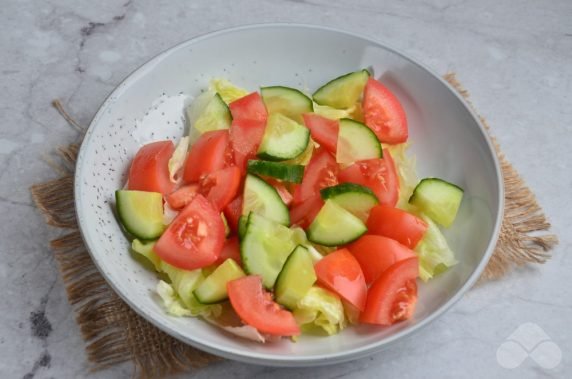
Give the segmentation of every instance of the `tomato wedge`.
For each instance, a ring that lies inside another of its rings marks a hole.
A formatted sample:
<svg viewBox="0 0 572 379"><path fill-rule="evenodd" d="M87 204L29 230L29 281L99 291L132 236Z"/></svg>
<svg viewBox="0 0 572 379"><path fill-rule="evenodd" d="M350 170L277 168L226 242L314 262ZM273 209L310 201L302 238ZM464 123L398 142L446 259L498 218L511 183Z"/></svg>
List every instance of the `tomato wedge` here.
<svg viewBox="0 0 572 379"><path fill-rule="evenodd" d="M348 182L359 184L369 187L376 195L380 203L389 206L395 206L398 200L399 194L399 181L394 162L388 150L384 148L383 153L383 158L358 161L339 172L338 178L341 183Z"/></svg>
<svg viewBox="0 0 572 379"><path fill-rule="evenodd" d="M362 106L366 125L373 130L381 142L396 144L404 142L408 139L408 130L406 114L401 104L395 95L389 89L379 82L370 77L365 87Z"/></svg>
<svg viewBox="0 0 572 379"><path fill-rule="evenodd" d="M404 246L398 242L390 238L374 235L365 235L347 247L360 264L367 284L371 284L391 266L397 262L406 259L416 257L416 253L412 250Z"/></svg>
<svg viewBox="0 0 572 379"><path fill-rule="evenodd" d="M169 175L168 162L172 155L175 148L172 141L159 141L145 145L139 149L133 160L129 171L128 188L130 190L157 192L164 194L171 193L175 186L175 183L171 182Z"/></svg>
<svg viewBox="0 0 572 379"><path fill-rule="evenodd" d="M233 120L230 130L230 140L234 156L234 160L237 166L244 172L248 160L256 157L256 154L263 137L266 125L265 121L242 119L244 120Z"/></svg>
<svg viewBox="0 0 572 379"><path fill-rule="evenodd" d="M190 203L195 196L198 192L199 186L198 184L191 184L182 187L175 191L165 196L166 201L172 209L178 210L183 208Z"/></svg>
<svg viewBox="0 0 572 379"><path fill-rule="evenodd" d="M222 211L232 200L236 195L239 189L241 182L241 172L239 168L233 166L218 170L213 172L203 177L200 182L199 192L207 198L214 205L217 210Z"/></svg>
<svg viewBox="0 0 572 379"><path fill-rule="evenodd" d="M211 203L198 193L191 202L177 216L168 227L154 246L154 250L161 259L170 264L181 269L191 270L207 266L215 262L219 256L225 240L225 231L223 222L218 211L214 209Z"/></svg>
<svg viewBox="0 0 572 379"><path fill-rule="evenodd" d="M308 228L324 204L324 203L320 196L315 196L299 204L293 206L290 210L290 214L291 224L294 226L298 226L304 229Z"/></svg>
<svg viewBox="0 0 572 379"><path fill-rule="evenodd" d="M240 217L242 214L243 201L243 197L244 196L240 195L235 198L225 207L223 211L230 229L234 232L238 232L238 226Z"/></svg>
<svg viewBox="0 0 572 379"><path fill-rule="evenodd" d="M324 188L338 184L337 173L338 175L338 166L334 157L324 148L319 147L315 152L305 170L302 182L296 189L294 193L294 204L298 204L316 196L320 196L319 191Z"/></svg>
<svg viewBox="0 0 572 379"><path fill-rule="evenodd" d="M304 124L310 129L312 138L318 143L333 154L336 153L339 128L339 121L330 119L313 113L307 113L303 115Z"/></svg>
<svg viewBox="0 0 572 379"><path fill-rule="evenodd" d="M183 177L183 181L186 183L198 181L204 175L223 168L228 164L228 159L227 152L229 145L229 134L228 130L217 130L204 133L199 138L192 146L186 161Z"/></svg>
<svg viewBox="0 0 572 379"><path fill-rule="evenodd" d="M263 289L261 276L247 276L228 282L227 286L228 295L233 308L244 323L249 325L264 333L280 336L294 336L300 334L300 329L295 320L292 313L283 309L276 303L272 299L271 294Z"/></svg>
<svg viewBox="0 0 572 379"><path fill-rule="evenodd" d="M371 209L369 217L367 221L368 233L389 237L396 240L411 249L414 249L418 242L422 239L424 234L428 227L427 223L421 219L403 210L397 208L380 205Z"/></svg>
<svg viewBox="0 0 572 379"><path fill-rule="evenodd" d="M360 321L364 323L383 325L390 325L396 322L408 319L413 315L417 299L417 288L416 279L418 275L418 257L403 260L398 262L393 265L376 280L369 290L365 309L361 315Z"/></svg>
<svg viewBox="0 0 572 379"><path fill-rule="evenodd" d="M244 120L259 121L265 123L268 116L266 108L262 99L259 93L254 92L245 96L230 103L229 107L233 120Z"/></svg>
<svg viewBox="0 0 572 379"><path fill-rule="evenodd" d="M356 258L346 249L342 248L329 254L319 261L314 266L317 278L319 284L332 291L335 292L358 309L358 310L363 311L366 302L367 288L363 272Z"/></svg>
<svg viewBox="0 0 572 379"><path fill-rule="evenodd" d="M226 240L223 247L219 257L215 263L218 265L223 263L226 259L230 258L240 265L241 263L240 246L239 242L238 237L231 237Z"/></svg>

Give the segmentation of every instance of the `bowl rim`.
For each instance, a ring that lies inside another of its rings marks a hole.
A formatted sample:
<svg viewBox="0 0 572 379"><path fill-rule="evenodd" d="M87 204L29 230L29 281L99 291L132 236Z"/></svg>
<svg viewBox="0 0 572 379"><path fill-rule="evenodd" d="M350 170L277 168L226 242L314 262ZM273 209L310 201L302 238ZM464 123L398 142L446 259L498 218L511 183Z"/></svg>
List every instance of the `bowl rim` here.
<svg viewBox="0 0 572 379"><path fill-rule="evenodd" d="M438 74L424 64L417 61L392 46L362 34L331 27L301 23L271 22L263 23L249 24L203 33L174 45L159 53L129 73L111 92L102 103L93 118L86 132L79 151L74 176L74 204L80 232L85 245L95 265L113 291L135 312L156 327L180 341L202 350L222 357L244 362L272 366L287 366L291 367L318 366L344 362L368 356L381 350L398 340L412 335L438 318L460 300L463 295L475 284L491 257L499 237L504 213L504 187L501 166L492 141L479 117L461 94ZM113 96L122 88L137 80L146 68L152 66L166 56L182 47L230 33L276 27L317 30L342 34L352 37L358 38L381 47L397 55L423 70L435 78L455 96L476 122L488 148L488 152L493 160L498 198L498 206L496 212L492 237L489 241L482 259L459 290L440 307L424 319L378 342L334 353L318 354L307 356L289 356L223 347L204 339L196 339L190 338L171 328L149 315L119 289L110 277L104 272L96 254L94 254L95 246L90 239L82 224L84 219L83 215L81 190L84 166L83 161L94 129L102 115L112 103Z"/></svg>

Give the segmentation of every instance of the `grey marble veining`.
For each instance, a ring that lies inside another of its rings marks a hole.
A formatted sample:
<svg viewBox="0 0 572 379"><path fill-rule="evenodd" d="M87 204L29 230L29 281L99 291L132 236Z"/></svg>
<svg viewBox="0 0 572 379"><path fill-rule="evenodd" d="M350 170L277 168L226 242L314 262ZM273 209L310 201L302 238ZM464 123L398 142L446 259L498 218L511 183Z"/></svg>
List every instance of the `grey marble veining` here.
<svg viewBox="0 0 572 379"><path fill-rule="evenodd" d="M4 0L0 9L0 215L0 289L0 378L75 378L89 376L83 344L46 241L58 233L45 226L38 212L32 207L28 189L31 184L55 176L43 158L56 146L77 140L78 134L64 122L50 106L51 99L59 98L80 122L86 125L108 93L130 72L152 56L178 42L209 31L249 23L281 21L308 23L337 27L375 37L415 57L438 72L454 71L471 92L473 103L489 121L504 150L537 195L561 240L552 260L543 266L519 269L501 281L486 284L469 292L452 310L418 334L377 355L350 363L311 369L273 369L225 361L186 376L191 377L259 377L288 378L298 375L315 378L373 377L563 377L572 370L572 290L570 284L572 238L569 230L572 220L570 208L572 115L572 2L565 0L482 1L444 0L403 2L332 0L165 1L137 0L107 2L52 0L48 1ZM516 368L503 368L496 357L500 347L517 328L537 325L561 352L560 362L552 370L530 358ZM127 364L90 375L95 378L130 377L131 369Z"/></svg>

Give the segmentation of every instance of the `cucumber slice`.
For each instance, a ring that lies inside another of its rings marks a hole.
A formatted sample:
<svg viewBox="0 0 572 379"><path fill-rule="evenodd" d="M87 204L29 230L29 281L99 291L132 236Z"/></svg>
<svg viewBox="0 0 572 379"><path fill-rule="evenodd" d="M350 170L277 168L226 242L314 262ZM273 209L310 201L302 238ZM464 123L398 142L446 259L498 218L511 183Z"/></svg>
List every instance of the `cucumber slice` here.
<svg viewBox="0 0 572 379"><path fill-rule="evenodd" d="M160 193L139 191L119 190L115 192L117 212L119 219L125 230L137 238L145 240L150 240L158 238L163 232L165 228L163 221L163 198Z"/></svg>
<svg viewBox="0 0 572 379"><path fill-rule="evenodd" d="M232 258L227 259L212 272L193 292L194 295L201 304L211 304L220 302L228 298L227 289L227 282L246 276L240 267Z"/></svg>
<svg viewBox="0 0 572 379"><path fill-rule="evenodd" d="M249 213L246 231L240 245L242 263L246 272L250 274L260 275L266 288L272 288L286 260L296 245L293 238L294 232L285 226L267 219L254 213Z"/></svg>
<svg viewBox="0 0 572 379"><path fill-rule="evenodd" d="M276 113L282 114L294 120L299 123L303 123L302 113L313 112L313 104L312 100L300 91L296 89L282 86L271 86L269 87L262 87L260 91L264 103L269 114Z"/></svg>
<svg viewBox="0 0 572 379"><path fill-rule="evenodd" d="M379 203L377 197L372 190L364 186L352 183L345 183L334 186L325 188L320 191L321 197L325 200L330 199L357 217L364 222L366 222L369 215L370 210Z"/></svg>
<svg viewBox="0 0 572 379"><path fill-rule="evenodd" d="M364 69L359 71L353 72L339 77L332 80L321 87L313 94L313 100L318 104L340 109L346 109L351 107L357 103L362 94L367 81L370 75L368 71Z"/></svg>
<svg viewBox="0 0 572 379"><path fill-rule="evenodd" d="M248 221L248 217L247 215L243 215L239 217L238 229L238 233L239 239L242 239L243 238L246 231L247 221Z"/></svg>
<svg viewBox="0 0 572 379"><path fill-rule="evenodd" d="M415 206L436 222L445 227L449 227L453 222L462 201L464 191L459 186L438 178L425 178L420 181L415 188L412 195L409 200L409 203Z"/></svg>
<svg viewBox="0 0 572 379"><path fill-rule="evenodd" d="M364 124L347 118L340 119L336 155L336 162L343 164L350 164L360 160L373 159L382 157L382 150L380 142L374 132Z"/></svg>
<svg viewBox="0 0 572 379"><path fill-rule="evenodd" d="M327 200L308 229L307 233L309 241L326 246L337 246L346 244L357 239L367 232L367 228L361 220L332 200Z"/></svg>
<svg viewBox="0 0 572 379"><path fill-rule="evenodd" d="M316 281L317 279L313 266L313 262L308 249L299 244L289 256L276 280L275 289L275 294L276 302L290 309L296 308L298 301L302 299Z"/></svg>
<svg viewBox="0 0 572 379"><path fill-rule="evenodd" d="M309 129L295 121L279 113L274 113L269 116L262 140L258 150L258 156L263 159L274 161L281 161L293 159L300 155L306 150L310 137L310 133Z"/></svg>
<svg viewBox="0 0 572 379"><path fill-rule="evenodd" d="M304 166L300 165L291 165L282 163L256 160L249 160L247 166L247 170L249 173L272 177L283 181L295 183L300 183L302 180L304 172Z"/></svg>
<svg viewBox="0 0 572 379"><path fill-rule="evenodd" d="M194 128L201 133L204 133L210 131L230 128L232 117L229 108L220 95L217 92L208 103L194 124Z"/></svg>
<svg viewBox="0 0 572 379"><path fill-rule="evenodd" d="M260 178L252 174L248 174L245 181L243 207L242 214L247 215L251 212L256 213L268 219L287 226L290 224L290 217L288 208L282 200L275 188Z"/></svg>

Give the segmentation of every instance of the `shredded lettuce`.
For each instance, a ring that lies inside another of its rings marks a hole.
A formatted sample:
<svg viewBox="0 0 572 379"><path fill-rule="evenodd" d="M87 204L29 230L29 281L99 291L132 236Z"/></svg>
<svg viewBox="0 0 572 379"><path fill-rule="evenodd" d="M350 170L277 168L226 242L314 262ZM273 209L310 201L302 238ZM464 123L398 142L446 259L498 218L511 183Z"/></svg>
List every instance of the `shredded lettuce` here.
<svg viewBox="0 0 572 379"><path fill-rule="evenodd" d="M340 298L328 290L314 286L308 292L298 303L296 308L293 313L297 323L306 327L309 326L319 327L329 335L337 334L340 331L348 324L344 314L344 308Z"/></svg>
<svg viewBox="0 0 572 379"><path fill-rule="evenodd" d="M323 258L323 256L308 240L305 232L302 228L298 227L291 228L293 235L293 240L296 245L300 245L306 248L310 254L311 259L314 264Z"/></svg>
<svg viewBox="0 0 572 379"><path fill-rule="evenodd" d="M137 239L134 239L131 247L133 251L143 257L152 264L156 271L161 271L161 260L153 250L155 242L143 242Z"/></svg>
<svg viewBox="0 0 572 379"><path fill-rule="evenodd" d="M193 293L193 292L202 282L205 278L201 269L191 270L183 270L170 265L165 262L161 262L161 269L170 279L172 287L178 296L182 304L190 313L193 316L202 315L200 316L216 315L220 314L221 309L219 304L208 305L202 304L198 302Z"/></svg>
<svg viewBox="0 0 572 379"><path fill-rule="evenodd" d="M313 104L314 113L327 118L333 119L350 118L356 106L348 109L338 109L324 105L320 105L316 103Z"/></svg>
<svg viewBox="0 0 572 379"><path fill-rule="evenodd" d="M406 210L410 209L408 202L418 181L416 170L416 160L414 156L409 156L407 153L408 143L401 143L403 144L385 146L389 151L394 161L399 178L399 199L396 207Z"/></svg>
<svg viewBox="0 0 572 379"><path fill-rule="evenodd" d="M169 160L168 165L169 174L171 182L176 183L178 182L176 176L179 171L184 165L190 141L190 139L187 135L187 137L182 137L177 146L172 156Z"/></svg>
<svg viewBox="0 0 572 379"><path fill-rule="evenodd" d="M178 214L179 212L170 207L170 206L166 201L163 206L163 224L165 225L169 225L174 219Z"/></svg>
<svg viewBox="0 0 572 379"><path fill-rule="evenodd" d="M181 301L179 297L171 285L161 280L157 283L156 291L162 301L162 304L168 314L179 317L188 316L192 316L191 311L185 308Z"/></svg>
<svg viewBox="0 0 572 379"><path fill-rule="evenodd" d="M423 238L414 249L419 256L420 276L423 281L427 281L437 275L445 271L449 268L458 263L455 258L453 252L449 247L447 241L437 225L427 216L423 214L418 215L428 224L428 228Z"/></svg>
<svg viewBox="0 0 572 379"><path fill-rule="evenodd" d="M225 79L220 78L216 78L211 80L209 88L210 91L218 93L222 98L224 102L228 104L231 102L247 95L249 93L246 90L236 86L229 81Z"/></svg>

